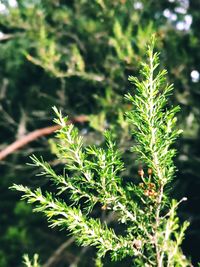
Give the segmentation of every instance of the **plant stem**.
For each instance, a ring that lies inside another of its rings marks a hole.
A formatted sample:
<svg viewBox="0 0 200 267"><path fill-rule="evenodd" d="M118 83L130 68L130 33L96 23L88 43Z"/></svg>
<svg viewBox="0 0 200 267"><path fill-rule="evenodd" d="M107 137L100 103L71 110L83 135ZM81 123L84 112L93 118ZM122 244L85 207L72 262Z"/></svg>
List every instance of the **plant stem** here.
<svg viewBox="0 0 200 267"><path fill-rule="evenodd" d="M156 138L155 134L156 132L156 128L154 128L154 113L153 115L154 107L154 91L153 84L154 74L153 55L153 51L150 51L150 66L149 87L149 124L151 132L151 136L150 147L152 154L152 161L154 166L153 166L156 172L159 182L159 193L156 202L156 207L155 228L155 232L154 237L156 252L157 265L158 267L162 267L163 255L160 251L159 246L159 241L158 232L160 221L160 214L161 206L163 195L164 184L163 183L163 177L162 172L159 165L159 161L157 153L154 148L156 144Z"/></svg>

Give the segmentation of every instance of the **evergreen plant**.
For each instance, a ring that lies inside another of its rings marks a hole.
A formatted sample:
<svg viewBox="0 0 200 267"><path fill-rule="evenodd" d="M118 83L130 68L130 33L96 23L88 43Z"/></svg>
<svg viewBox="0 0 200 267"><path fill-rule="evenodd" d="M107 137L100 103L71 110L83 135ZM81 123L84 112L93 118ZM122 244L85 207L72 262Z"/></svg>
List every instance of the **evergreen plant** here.
<svg viewBox="0 0 200 267"><path fill-rule="evenodd" d="M33 165L43 168L41 174L47 177L56 185L57 193L43 192L40 188L34 189L21 185L13 184L12 189L23 192L22 198L35 205L34 211L44 213L50 223L50 227L58 227L70 231L81 246L95 246L97 250L97 263L102 266L101 260L108 252L114 262L127 257L132 257L132 266L155 266L160 267L183 266L191 266L190 261L186 258L181 249L184 233L190 223L184 222L181 226L177 213L177 209L180 203L187 199L183 198L180 202L170 198L169 191L176 169L173 161L176 151L172 146L181 131L176 129L176 114L180 107L173 107L168 105L168 97L173 93L173 86L166 83L166 70L159 70L159 55L154 50L154 39L147 49L148 63L142 63L141 73L142 79L130 76L129 80L136 88L134 94L127 94L126 98L132 103L132 109L126 113L129 123L134 128L133 135L137 142L132 149L137 153L139 162L145 167L139 169L140 182L125 182L120 176L125 167L121 159L120 153L110 131L105 131L104 135L106 143L106 148L101 148L97 146L84 146L83 139L79 134L77 129L72 124L68 124L67 119L54 107L57 118L54 121L61 126L57 133L57 137L59 141L57 145L58 158L66 161L62 174L57 174L50 165L42 159L32 155ZM104 220L96 215L103 212L116 219L120 227L120 233L108 226L109 216ZM69 196L67 202L65 196Z"/></svg>

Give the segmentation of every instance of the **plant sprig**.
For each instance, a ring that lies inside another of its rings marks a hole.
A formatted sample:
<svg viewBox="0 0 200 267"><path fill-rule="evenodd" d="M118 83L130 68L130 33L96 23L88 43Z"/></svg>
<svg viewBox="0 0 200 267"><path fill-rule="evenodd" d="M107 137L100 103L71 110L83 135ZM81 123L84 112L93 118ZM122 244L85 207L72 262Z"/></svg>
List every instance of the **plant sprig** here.
<svg viewBox="0 0 200 267"><path fill-rule="evenodd" d="M43 193L41 189L33 189L20 185L13 185L12 189L23 192L22 198L35 205L34 211L44 213L52 227L58 226L63 229L67 229L75 236L78 243L83 246L95 246L98 251L98 259L104 257L109 252L113 260L119 260L128 256L133 257L133 266L155 266L160 267L183 266L191 266L180 248L188 222L180 226L176 211L180 202L170 199L166 192L166 188L172 180L176 169L173 160L176 151L172 146L181 131L176 129L176 114L180 107L169 107L168 98L173 93L173 86L166 84L166 70L159 70L159 54L154 52L154 39L147 49L148 63L142 63L141 80L132 76L128 78L136 87L134 95L128 93L126 97L132 104L134 108L126 113L129 123L135 127L133 134L136 139L136 145L131 149L138 153L138 160L143 162L148 170L146 175L143 169L138 170L142 182L138 184L133 183L125 184L120 176L124 168L119 151L111 133L107 131L104 133L106 148L100 148L96 146L84 147L83 138L79 136L78 130L71 124L67 125L67 119L54 107L57 118L54 120L62 127L57 132L57 137L59 141L57 145L58 158L66 161L62 174L57 174L47 162L32 155L33 165L43 168L41 174L50 178L56 186L57 193L53 194L49 192ZM94 217L93 210L104 211L114 214L113 220L117 218L118 223L124 227L121 235L117 234L106 222ZM70 197L68 202L62 201L62 194L66 194Z"/></svg>

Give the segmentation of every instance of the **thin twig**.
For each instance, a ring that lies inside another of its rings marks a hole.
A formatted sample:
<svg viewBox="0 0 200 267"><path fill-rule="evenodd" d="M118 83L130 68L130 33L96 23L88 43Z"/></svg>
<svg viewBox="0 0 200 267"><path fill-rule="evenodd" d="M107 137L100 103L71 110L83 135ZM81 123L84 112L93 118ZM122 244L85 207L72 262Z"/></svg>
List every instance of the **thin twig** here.
<svg viewBox="0 0 200 267"><path fill-rule="evenodd" d="M60 129L60 127L59 125L55 125L53 126L46 127L44 128L38 129L22 137L6 147L6 148L1 151L0 152L0 160L1 160L5 159L8 155L23 147L29 143L39 138L40 137L48 135L54 132L59 129ZM68 124L78 122L84 122L88 121L88 117L85 115L80 115L68 121Z"/></svg>
<svg viewBox="0 0 200 267"><path fill-rule="evenodd" d="M72 237L66 241L59 246L53 254L46 262L43 266L44 267L50 267L55 266L56 261L57 262L59 258L66 248L70 246L74 241L74 237Z"/></svg>

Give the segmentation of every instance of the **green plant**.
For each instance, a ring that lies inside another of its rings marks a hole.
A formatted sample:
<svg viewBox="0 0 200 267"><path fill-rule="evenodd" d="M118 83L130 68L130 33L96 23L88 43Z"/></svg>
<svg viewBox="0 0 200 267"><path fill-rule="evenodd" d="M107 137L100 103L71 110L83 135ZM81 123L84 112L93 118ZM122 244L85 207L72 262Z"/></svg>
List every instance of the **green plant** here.
<svg viewBox="0 0 200 267"><path fill-rule="evenodd" d="M146 175L143 169L139 169L140 183L127 183L120 178L120 173L125 169L120 154L114 141L111 132L105 131L106 148L100 148L96 146L83 147L83 138L79 136L77 129L72 125L67 125L67 118L63 118L62 114L54 107L57 117L55 121L62 128L56 133L59 140L57 147L57 157L66 161L63 174L57 174L47 162L32 155L33 164L44 169L40 174L49 177L56 186L57 191L56 195L50 192L42 193L41 188L33 189L20 185L13 185L12 189L23 192L23 198L36 205L34 211L44 213L53 227L57 226L63 229L67 229L75 236L78 243L83 246L96 246L98 258L103 258L108 251L114 261L120 260L128 256L133 257L133 266L190 266L190 262L186 258L180 248L188 222L184 222L181 227L176 212L178 206L181 201L171 200L168 194L169 185L174 176L175 168L173 160L176 151L171 147L181 131L176 129L176 115L179 107L168 107L168 98L173 89L173 85L166 85L166 70L158 71L159 62L158 53L154 53L154 39L148 49L148 63L143 63L141 73L143 79L141 81L133 76L128 79L137 87L134 96L130 94L125 96L133 105L133 109L127 112L128 121L135 129L133 134L137 142L133 149L138 155L138 159L145 165ZM110 227L107 221L97 218L97 211L111 214L113 219L116 219L121 226L119 235ZM69 197L68 202L64 201L66 190Z"/></svg>

